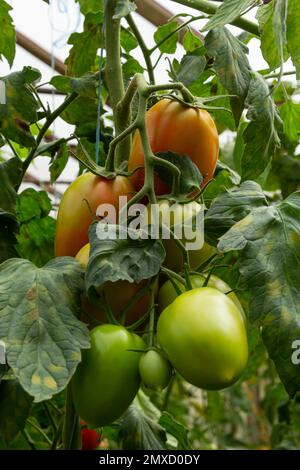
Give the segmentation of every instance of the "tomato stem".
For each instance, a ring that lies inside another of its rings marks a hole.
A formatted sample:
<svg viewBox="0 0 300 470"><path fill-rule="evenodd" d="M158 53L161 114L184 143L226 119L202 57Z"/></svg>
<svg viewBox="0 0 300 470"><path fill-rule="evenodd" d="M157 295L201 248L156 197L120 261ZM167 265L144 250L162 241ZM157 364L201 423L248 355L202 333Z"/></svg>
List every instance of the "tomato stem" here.
<svg viewBox="0 0 300 470"><path fill-rule="evenodd" d="M66 400L65 409L65 417L63 427L63 431L62 435L63 439L63 450L77 450L81 449L82 445L81 440L81 429L79 417L74 407L71 385L69 384L67 388Z"/></svg>
<svg viewBox="0 0 300 470"><path fill-rule="evenodd" d="M36 152L44 136L51 125L55 120L79 95L75 92L69 95L60 106L47 117L46 121L39 132L36 140L36 144L30 151L28 155L23 164L23 177L27 170L33 159L37 156Z"/></svg>
<svg viewBox="0 0 300 470"><path fill-rule="evenodd" d="M186 290L192 290L193 288L190 278L189 268L187 264L185 262L184 266L184 270L185 280Z"/></svg>
<svg viewBox="0 0 300 470"><path fill-rule="evenodd" d="M113 111L115 125L116 137L120 134L130 125L131 119L131 108L129 107L118 108L118 103L123 99L125 92L121 60L120 31L121 26L119 18L114 18L117 0L111 0L107 2L107 8L105 20L106 54L106 68L105 77L109 92L110 100ZM131 146L131 141L130 134L120 142L116 152L116 155L118 163L128 160Z"/></svg>
<svg viewBox="0 0 300 470"><path fill-rule="evenodd" d="M155 84L155 81L154 68L152 64L151 57L152 52L148 48L145 43L144 40L131 15L129 14L126 18L127 21L138 42L140 48L144 56L145 61L149 77L149 80L151 84Z"/></svg>
<svg viewBox="0 0 300 470"><path fill-rule="evenodd" d="M180 276L180 275L173 271L163 266L161 269L162 272L166 274L171 281L172 283L172 278L176 279L179 283L184 284L184 278ZM181 291L179 292L178 290L178 295L180 295ZM176 289L174 285L175 291Z"/></svg>

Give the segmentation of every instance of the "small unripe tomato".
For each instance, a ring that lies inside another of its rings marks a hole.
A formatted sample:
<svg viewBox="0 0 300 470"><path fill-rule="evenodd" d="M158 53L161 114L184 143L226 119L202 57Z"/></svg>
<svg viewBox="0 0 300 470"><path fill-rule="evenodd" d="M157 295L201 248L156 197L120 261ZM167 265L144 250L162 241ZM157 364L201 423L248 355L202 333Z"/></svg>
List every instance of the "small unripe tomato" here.
<svg viewBox="0 0 300 470"><path fill-rule="evenodd" d="M169 384L172 374L172 369L171 365L167 359L161 354L155 350L150 350L141 356L139 364L139 371L141 379L144 385L149 388L155 390L161 390L165 388Z"/></svg>

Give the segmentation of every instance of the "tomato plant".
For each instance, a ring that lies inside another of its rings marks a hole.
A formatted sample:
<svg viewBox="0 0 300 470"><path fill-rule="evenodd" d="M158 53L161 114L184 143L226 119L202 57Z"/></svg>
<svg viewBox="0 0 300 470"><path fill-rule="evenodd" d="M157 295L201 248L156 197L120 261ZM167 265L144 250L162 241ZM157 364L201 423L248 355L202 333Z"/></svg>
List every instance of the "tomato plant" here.
<svg viewBox="0 0 300 470"><path fill-rule="evenodd" d="M58 2L40 1L14 2L0 0L0 450L71 450L97 447L99 436L94 426L105 426L103 448L123 450L258 449L296 449L300 447L300 329L299 322L300 300L300 162L299 157L300 107L299 103L300 7L299 0L255 1L160 0L156 2L128 0ZM32 67L22 63L21 46L54 67L42 74L32 59ZM57 39L56 15L74 28L72 34L65 31ZM43 23L43 34L39 36L42 48L29 37ZM51 58L46 55L44 38L52 37ZM140 24L140 15L160 25ZM152 210L161 217L157 227L151 215ZM30 22L23 21L30 8ZM73 7L81 17L75 21ZM54 56L60 44L60 59Z"/></svg>
<svg viewBox="0 0 300 470"><path fill-rule="evenodd" d="M72 389L75 406L80 416L89 424L100 427L111 423L122 415L133 400L138 390L140 383L138 368L139 360L141 355L140 351L145 348L145 344L140 337L120 326L106 324L96 327L91 332L91 348L84 352L83 358L72 380Z"/></svg>
<svg viewBox="0 0 300 470"><path fill-rule="evenodd" d="M229 386L236 382L246 367L248 356L247 336L243 319L240 311L231 299L216 289L208 287L201 287L184 293L175 299L162 313L159 319L157 330L159 343L166 353L171 363L186 380L194 385L207 390L219 390Z"/></svg>

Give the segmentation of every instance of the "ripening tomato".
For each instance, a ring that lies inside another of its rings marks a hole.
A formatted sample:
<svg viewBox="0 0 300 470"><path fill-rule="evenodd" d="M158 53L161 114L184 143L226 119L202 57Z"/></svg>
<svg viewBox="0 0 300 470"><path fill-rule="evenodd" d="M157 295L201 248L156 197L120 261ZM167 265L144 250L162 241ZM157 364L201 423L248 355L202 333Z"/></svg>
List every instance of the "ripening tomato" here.
<svg viewBox="0 0 300 470"><path fill-rule="evenodd" d="M214 288L204 287L190 290L178 296L160 315L157 326L157 337L158 341L174 368L190 383L200 388L208 390L218 390L228 387L238 380L246 366L248 358L248 349L246 328L240 310L229 297Z"/></svg>
<svg viewBox="0 0 300 470"><path fill-rule="evenodd" d="M100 427L110 424L121 416L132 402L140 386L140 380L138 367L141 355L146 346L142 338L121 326L108 324L98 326L91 331L91 348L82 351L82 361L78 366L72 380L72 394L76 411L83 420L93 427Z"/></svg>
<svg viewBox="0 0 300 470"><path fill-rule="evenodd" d="M221 279L214 275L211 275L208 282L208 287L216 289L225 294L233 301L240 311L246 324L246 316L242 306L238 298L229 285ZM162 286L159 292L158 299L158 309L160 313L169 305L175 300L178 295L171 281L167 280ZM205 283L206 276L202 274L192 274L190 277L191 284L193 288L198 288L203 287L204 281ZM175 279L172 280L179 288L182 293L185 291L185 286L181 283Z"/></svg>
<svg viewBox="0 0 300 470"><path fill-rule="evenodd" d="M55 247L55 256L75 256L82 247L89 241L88 236L88 229L96 215L97 208L101 204L111 204L116 210L116 216L119 210L119 197L124 195L124 203L131 197L134 190L129 178L118 176L114 179L108 180L103 177L97 176L89 172L81 175L71 184L65 192L60 203L57 220Z"/></svg>
<svg viewBox="0 0 300 470"><path fill-rule="evenodd" d="M144 385L149 388L155 390L161 390L165 388L169 383L172 376L172 369L171 365L167 359L159 352L155 350L149 350L140 358L139 367L139 371L141 379Z"/></svg>
<svg viewBox="0 0 300 470"><path fill-rule="evenodd" d="M197 109L185 106L177 101L165 98L161 100L149 109L146 117L147 127L151 148L154 153L165 152L174 152L181 156L186 155L196 164L204 178L203 185L213 177L218 157L219 149L219 140L216 126L210 114L205 109ZM138 130L134 136L129 162L129 170L131 171L144 164L144 155ZM131 179L137 191L142 187L144 180L144 170L141 168L135 172ZM171 191L169 187L156 176L155 181L155 190L158 195L165 194Z"/></svg>
<svg viewBox="0 0 300 470"><path fill-rule="evenodd" d="M118 281L114 282L107 281L101 288L100 293L104 293L106 301L110 307L117 320L120 320L123 309L130 303L135 295L147 285L147 280L143 281L138 284L122 280ZM125 325L129 325L135 322L149 311L151 300L151 290L149 289L142 294L131 304L126 312L126 318ZM81 316L81 320L90 323L92 319L95 319L102 322L107 322L105 310L90 303L86 296L84 294L82 298L83 309L93 318L83 315ZM90 251L90 244L88 243L77 253L76 258L85 269L87 265ZM153 288L157 291L157 284Z"/></svg>

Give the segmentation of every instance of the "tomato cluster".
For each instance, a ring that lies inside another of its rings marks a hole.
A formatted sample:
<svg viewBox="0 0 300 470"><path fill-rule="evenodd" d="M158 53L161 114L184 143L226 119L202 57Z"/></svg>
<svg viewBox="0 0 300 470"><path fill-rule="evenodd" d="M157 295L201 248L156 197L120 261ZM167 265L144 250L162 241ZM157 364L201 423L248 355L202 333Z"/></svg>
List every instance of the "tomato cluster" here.
<svg viewBox="0 0 300 470"><path fill-rule="evenodd" d="M135 397L142 382L146 389L161 390L167 387L176 370L185 380L198 387L209 390L218 390L229 386L238 380L246 366L248 354L245 313L237 297L226 283L213 275L188 273L188 268L193 271L210 262L215 250L202 240L197 249L190 249L191 240L183 234L179 243L173 237L163 240L166 256L163 265L171 280L165 281L158 292L158 279L147 289L147 279L137 284L122 280L115 282L107 281L96 289L98 297L97 305L92 304L86 294L82 294L82 320L90 326L91 348L82 352L82 359L71 382L74 404L81 418L91 426L100 427L111 423L123 414ZM88 173L83 174L72 183L64 195L58 213L56 240L56 256L74 256L86 270L88 265L90 249L88 237L88 229L100 204L110 203L119 211L119 196L124 196L127 201L144 183L144 159L139 132L134 137L129 162L129 170L136 170L130 178L119 176L110 180ZM146 120L150 144L154 153L171 151L180 156L187 155L198 167L204 178L204 183L212 179L218 156L218 134L212 118L206 111L189 107L171 99L162 99L148 111ZM204 209L198 200L173 206L172 218L168 220L171 234L188 219L192 220ZM143 328L135 332L128 328L152 310L153 300L157 306L151 331L148 346L142 337ZM162 224L166 224L171 202L167 197L159 202L159 217ZM98 437L85 428L82 435L85 448L96 446ZM170 190L156 172L155 177L155 190L157 195L167 194ZM141 228L153 223L149 206L146 219L142 219ZM181 272L190 277L188 283L177 274ZM201 235L200 230L194 234L196 238ZM112 313L112 317L107 315L107 308ZM113 318L116 324L108 323Z"/></svg>

